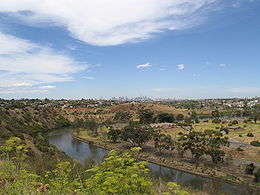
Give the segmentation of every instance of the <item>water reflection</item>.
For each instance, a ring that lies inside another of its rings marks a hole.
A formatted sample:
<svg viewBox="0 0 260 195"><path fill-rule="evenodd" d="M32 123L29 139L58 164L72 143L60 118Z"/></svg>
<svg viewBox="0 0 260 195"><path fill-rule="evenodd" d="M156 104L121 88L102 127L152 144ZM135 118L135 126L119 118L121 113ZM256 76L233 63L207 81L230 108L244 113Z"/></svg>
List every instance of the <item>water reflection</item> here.
<svg viewBox="0 0 260 195"><path fill-rule="evenodd" d="M73 138L70 133L71 129L62 129L49 133L48 136L49 143L54 145L59 149L63 151L69 156L77 160L82 164L86 164L85 161L89 163L94 164L100 163L108 152L109 151L99 148L98 148L90 144L82 142L78 140Z"/></svg>

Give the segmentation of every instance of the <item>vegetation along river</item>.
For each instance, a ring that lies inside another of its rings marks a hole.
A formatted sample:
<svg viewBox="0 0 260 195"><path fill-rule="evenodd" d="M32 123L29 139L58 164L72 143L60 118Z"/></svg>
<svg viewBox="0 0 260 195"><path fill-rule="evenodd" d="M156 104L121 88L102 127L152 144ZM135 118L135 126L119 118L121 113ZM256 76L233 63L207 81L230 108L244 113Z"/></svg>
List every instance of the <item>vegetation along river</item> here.
<svg viewBox="0 0 260 195"><path fill-rule="evenodd" d="M182 185L187 186L204 191L208 192L210 194L246 194L258 194L256 193L245 191L245 188L239 187L239 186L212 179L207 178L193 174L159 165L152 163L148 163L147 167L149 167L151 171L151 175L156 178L160 178L165 181L172 181ZM71 129L59 129L52 132L48 134L48 139L50 144L54 145L59 149L63 151L69 156L74 159L78 160L82 164L89 164L100 163L107 154L108 150L100 148L91 144L83 142L72 137L71 132L70 134Z"/></svg>

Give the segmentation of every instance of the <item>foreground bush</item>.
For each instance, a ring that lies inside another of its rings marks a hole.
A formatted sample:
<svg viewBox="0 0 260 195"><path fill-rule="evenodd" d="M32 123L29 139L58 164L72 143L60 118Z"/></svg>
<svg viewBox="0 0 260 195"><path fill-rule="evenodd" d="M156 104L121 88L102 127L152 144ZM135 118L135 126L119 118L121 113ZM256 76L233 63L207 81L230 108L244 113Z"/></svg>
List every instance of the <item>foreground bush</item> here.
<svg viewBox="0 0 260 195"><path fill-rule="evenodd" d="M41 176L36 174L31 170L31 166L27 162L29 148L24 143L21 139L14 137L5 142L0 148L0 194L10 194L15 195L26 194L30 194L34 195L39 194L53 194L70 195L74 194L81 195L103 195L110 194L147 195L159 194L157 189L152 186L156 186L151 180L148 174L149 170L146 166L146 162L135 159L133 154L141 148L134 148L130 151L116 151L112 150L100 165L95 166L89 170L81 171L76 163L66 161L58 163L54 168ZM188 192L181 190L180 186L174 183L170 183L166 189L165 187L165 194L181 194L185 195L189 194Z"/></svg>

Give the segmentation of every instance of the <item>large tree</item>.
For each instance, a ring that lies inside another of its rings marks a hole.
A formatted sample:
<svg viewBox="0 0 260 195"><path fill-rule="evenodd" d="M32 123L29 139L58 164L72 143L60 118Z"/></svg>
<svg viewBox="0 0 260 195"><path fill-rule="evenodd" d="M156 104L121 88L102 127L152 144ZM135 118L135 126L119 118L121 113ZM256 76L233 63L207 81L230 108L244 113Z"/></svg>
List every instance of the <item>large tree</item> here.
<svg viewBox="0 0 260 195"><path fill-rule="evenodd" d="M154 120L153 115L155 114L149 110L145 109L140 109L138 113L139 117L139 122L143 124L148 124L153 122Z"/></svg>
<svg viewBox="0 0 260 195"><path fill-rule="evenodd" d="M119 138L120 138L121 132L119 129L114 129L113 127L109 127L109 130L107 134L108 139L114 143L116 143Z"/></svg>
<svg viewBox="0 0 260 195"><path fill-rule="evenodd" d="M170 123L174 122L175 119L174 118L173 114L165 113L161 113L156 116L156 121L160 123L165 122L169 122Z"/></svg>
<svg viewBox="0 0 260 195"><path fill-rule="evenodd" d="M193 156L196 160L200 160L198 159L205 154L211 156L212 160L213 163L216 164L220 162L223 162L225 156L225 152L220 148L222 148L226 146L229 146L228 138L223 136L219 131L207 130L203 132L199 132L193 131L187 134L182 135L179 139L182 143L183 148L186 150L190 150Z"/></svg>
<svg viewBox="0 0 260 195"><path fill-rule="evenodd" d="M122 130L121 136L122 140L127 141L128 141L133 145L142 146L152 138L153 130L149 125L144 125L137 122L135 122L131 121L128 126L124 127Z"/></svg>
<svg viewBox="0 0 260 195"><path fill-rule="evenodd" d="M164 150L173 150L175 147L175 143L172 139L170 135L162 134L163 133L156 132L156 134L155 132L153 136L154 144L155 148L159 148L158 149L160 153Z"/></svg>

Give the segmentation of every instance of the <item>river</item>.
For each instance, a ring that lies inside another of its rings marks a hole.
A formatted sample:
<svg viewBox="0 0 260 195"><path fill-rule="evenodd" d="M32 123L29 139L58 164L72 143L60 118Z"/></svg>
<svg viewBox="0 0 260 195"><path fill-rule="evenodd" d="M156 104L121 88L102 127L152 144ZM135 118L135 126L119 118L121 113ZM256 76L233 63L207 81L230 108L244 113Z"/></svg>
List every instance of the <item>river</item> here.
<svg viewBox="0 0 260 195"><path fill-rule="evenodd" d="M239 194L243 195L252 194L257 195L257 192L249 192L244 188L224 182L200 176L182 171L177 170L163 166L158 165L153 163L148 163L147 167L149 167L151 171L151 175L156 178L160 178L165 181L172 181L185 186L189 186L195 189L198 189L215 195L220 194ZM74 159L78 160L82 164L93 164L100 163L107 154L108 150L103 149L88 143L83 142L76 139L72 137L71 132L70 134L71 129L61 129L53 131L48 134L48 139L50 144L55 145L58 149L63 151L69 156Z"/></svg>

